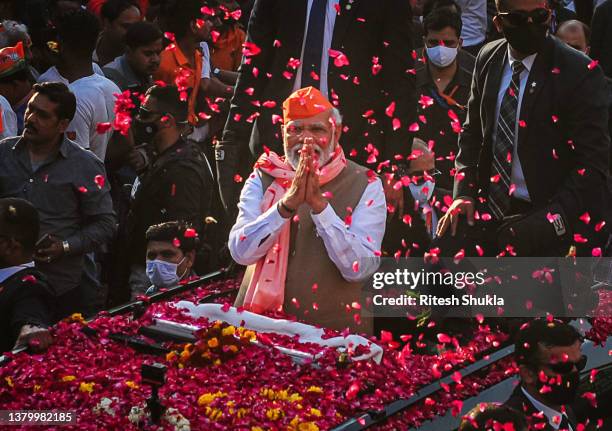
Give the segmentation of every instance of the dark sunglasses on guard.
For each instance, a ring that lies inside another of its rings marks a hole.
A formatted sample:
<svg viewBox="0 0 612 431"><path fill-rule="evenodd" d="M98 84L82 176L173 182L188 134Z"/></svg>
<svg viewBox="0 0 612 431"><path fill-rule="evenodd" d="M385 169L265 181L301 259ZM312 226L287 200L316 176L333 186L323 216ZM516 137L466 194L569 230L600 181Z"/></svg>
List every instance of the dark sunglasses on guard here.
<svg viewBox="0 0 612 431"><path fill-rule="evenodd" d="M582 371L586 366L588 358L583 354L580 359L576 362L566 361L561 361L553 363L546 364L547 367L551 369L554 373L564 375L571 373L574 369L574 365L578 371L578 372Z"/></svg>
<svg viewBox="0 0 612 431"><path fill-rule="evenodd" d="M543 8L539 8L528 12L520 10L516 11L506 12L499 12L497 15L501 17L504 21L508 22L511 26L517 26L526 25L529 21L529 17L533 23L539 25L546 23L549 17L550 13L548 9Z"/></svg>

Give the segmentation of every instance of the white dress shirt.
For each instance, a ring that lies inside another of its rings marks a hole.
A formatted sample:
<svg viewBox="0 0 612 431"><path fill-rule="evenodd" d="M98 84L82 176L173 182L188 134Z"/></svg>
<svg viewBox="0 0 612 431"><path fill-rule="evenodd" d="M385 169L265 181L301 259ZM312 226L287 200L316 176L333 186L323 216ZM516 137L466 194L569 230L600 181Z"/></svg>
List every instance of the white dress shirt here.
<svg viewBox="0 0 612 431"><path fill-rule="evenodd" d="M359 281L365 279L378 269L379 259L374 253L380 250L386 223L386 203L381 180L377 180L368 184L358 204L352 211L352 222L348 228L329 203L320 214L310 214L316 227L317 236L321 237L330 258L347 281ZM286 219L281 216L275 204L263 213L260 208L264 194L262 182L258 174L253 172L245 183L238 206L239 212L236 222L229 235L229 250L235 261L243 265L251 265L261 259L276 242L282 226L291 222L291 218ZM359 262L359 267L356 272L353 267L353 262Z"/></svg>
<svg viewBox="0 0 612 431"><path fill-rule="evenodd" d="M17 120L17 116L7 99L0 95L0 113L2 117L2 129L0 132L0 139L17 136L18 129Z"/></svg>
<svg viewBox="0 0 612 431"><path fill-rule="evenodd" d="M563 414L547 406L539 401L533 397L521 386L521 389L523 393L532 404L536 410L542 412L547 418L551 427L556 430L559 430ZM571 425L568 424L569 431L574 431Z"/></svg>
<svg viewBox="0 0 612 431"><path fill-rule="evenodd" d="M513 197L527 201L531 201L527 188L521 164L518 156L517 145L519 130L519 124L522 101L529 74L533 66L537 53L524 58L522 62L525 68L520 76L520 84L517 113L515 126L514 141L512 159L511 181L516 187ZM512 77L512 72L511 63L516 60L512 55L508 48L508 58L504 66L496 106L496 120L499 116L500 108L504 96L510 84ZM497 120L494 127L493 135L495 140L497 130Z"/></svg>
<svg viewBox="0 0 612 431"><path fill-rule="evenodd" d="M339 4L339 0L328 0L327 5L324 36L321 62L320 79L320 84L319 91L329 99L328 90L329 50L332 44L334 27L337 13L335 4ZM303 36L303 43L300 58L300 63L303 60L304 48L306 42L308 27L308 22L313 0L308 0L306 17ZM297 69L293 89L294 92L301 88L302 63Z"/></svg>

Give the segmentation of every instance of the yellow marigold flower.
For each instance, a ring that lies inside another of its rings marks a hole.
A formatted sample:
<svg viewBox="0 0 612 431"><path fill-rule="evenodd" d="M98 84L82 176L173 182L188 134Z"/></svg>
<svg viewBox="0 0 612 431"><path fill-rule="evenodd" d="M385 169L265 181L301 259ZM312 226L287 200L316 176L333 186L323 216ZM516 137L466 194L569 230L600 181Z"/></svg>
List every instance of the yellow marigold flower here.
<svg viewBox="0 0 612 431"><path fill-rule="evenodd" d="M75 376L71 375L65 375L67 376L63 376L61 380L63 381L61 382L68 382L73 381L77 378Z"/></svg>
<svg viewBox="0 0 612 431"><path fill-rule="evenodd" d="M127 386L132 389L138 389L139 387L140 386L133 381L129 380L125 382L126 386Z"/></svg>
<svg viewBox="0 0 612 431"><path fill-rule="evenodd" d="M188 361L191 355L191 353L187 350L183 350L180 355L180 359L178 359L182 362L184 362Z"/></svg>
<svg viewBox="0 0 612 431"><path fill-rule="evenodd" d="M274 421L277 420L283 416L283 411L279 408L271 408L266 411L266 417L269 419Z"/></svg>
<svg viewBox="0 0 612 431"><path fill-rule="evenodd" d="M311 408L310 411L311 414L318 417L322 416L322 414L320 410L315 408Z"/></svg>
<svg viewBox="0 0 612 431"><path fill-rule="evenodd" d="M322 393L323 391L324 390L320 387L316 386L310 386L307 390L307 392Z"/></svg>
<svg viewBox="0 0 612 431"><path fill-rule="evenodd" d="M95 383L89 383L81 382L79 388L80 391L82 392L86 392L90 394L93 390L93 388L95 385Z"/></svg>
<svg viewBox="0 0 612 431"><path fill-rule="evenodd" d="M226 406L231 407L233 407L235 404L236 403L232 400L228 401L226 404Z"/></svg>
<svg viewBox="0 0 612 431"><path fill-rule="evenodd" d="M222 333L221 331L222 336L232 336L235 334L236 330L236 328L235 327L230 325L229 327L223 328Z"/></svg>
<svg viewBox="0 0 612 431"><path fill-rule="evenodd" d="M265 429L258 426L252 426L251 429L251 431L265 431Z"/></svg>
<svg viewBox="0 0 612 431"><path fill-rule="evenodd" d="M84 324L86 324L86 322L81 313L73 313L68 319L69 322L76 322Z"/></svg>
<svg viewBox="0 0 612 431"><path fill-rule="evenodd" d="M235 345L230 345L226 348L232 353L237 353L238 351L238 347Z"/></svg>
<svg viewBox="0 0 612 431"><path fill-rule="evenodd" d="M217 366L221 365L222 362L221 359L217 359L213 361L213 365Z"/></svg>
<svg viewBox="0 0 612 431"><path fill-rule="evenodd" d="M33 389L34 389L34 392L39 392L41 390L42 386L37 384L38 385L35 385Z"/></svg>
<svg viewBox="0 0 612 431"><path fill-rule="evenodd" d="M236 413L237 418L241 419L242 418L247 416L249 412L249 410L245 408L240 408Z"/></svg>
<svg viewBox="0 0 612 431"><path fill-rule="evenodd" d="M166 359L167 361L171 361L176 358L177 354L177 352L175 351L171 351L166 355Z"/></svg>
<svg viewBox="0 0 612 431"><path fill-rule="evenodd" d="M208 405L212 403L217 397L215 394L210 393L207 393L203 394L199 397L197 402L199 406Z"/></svg>
<svg viewBox="0 0 612 431"><path fill-rule="evenodd" d="M211 348L215 348L219 346L219 342L217 338L216 337L212 337L214 338L209 339L207 343L208 347Z"/></svg>
<svg viewBox="0 0 612 431"><path fill-rule="evenodd" d="M313 422L306 422L304 423L300 423L298 426L298 431L319 431L319 427Z"/></svg>
<svg viewBox="0 0 612 431"><path fill-rule="evenodd" d="M294 403L302 400L304 398L298 393L294 393L287 399L291 402L295 402Z"/></svg>
<svg viewBox="0 0 612 431"><path fill-rule="evenodd" d="M9 376L10 377L5 377L5 381L6 381L9 387L13 388L14 386L12 378Z"/></svg>

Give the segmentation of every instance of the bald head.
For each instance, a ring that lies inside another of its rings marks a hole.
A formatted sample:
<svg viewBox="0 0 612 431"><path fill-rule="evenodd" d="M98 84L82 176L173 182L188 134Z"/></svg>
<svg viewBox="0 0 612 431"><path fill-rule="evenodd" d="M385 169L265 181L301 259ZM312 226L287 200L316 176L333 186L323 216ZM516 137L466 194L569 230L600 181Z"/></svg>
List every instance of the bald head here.
<svg viewBox="0 0 612 431"><path fill-rule="evenodd" d="M587 25L577 20L570 20L561 24L557 32L556 36L561 40L570 46L582 52L587 55L589 54L590 30Z"/></svg>

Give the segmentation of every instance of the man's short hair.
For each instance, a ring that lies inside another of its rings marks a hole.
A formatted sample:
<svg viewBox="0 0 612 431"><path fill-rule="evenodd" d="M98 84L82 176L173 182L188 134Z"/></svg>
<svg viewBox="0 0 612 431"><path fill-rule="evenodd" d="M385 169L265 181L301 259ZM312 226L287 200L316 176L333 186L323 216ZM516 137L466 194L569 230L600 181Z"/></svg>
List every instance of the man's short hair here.
<svg viewBox="0 0 612 431"><path fill-rule="evenodd" d="M132 49L136 49L140 47L149 45L161 39L163 35L161 31L157 25L153 23L145 21L140 21L129 26L124 39L125 44Z"/></svg>
<svg viewBox="0 0 612 431"><path fill-rule="evenodd" d="M163 13L166 30L174 34L177 40L182 39L190 30L190 26L192 22L199 18L203 18L201 11L202 3L200 0L170 0L165 7Z"/></svg>
<svg viewBox="0 0 612 431"><path fill-rule="evenodd" d="M63 14L59 19L57 32L61 44L66 45L71 51L81 55L91 57L96 46L100 30L99 22L95 15L83 9L79 9Z"/></svg>
<svg viewBox="0 0 612 431"><path fill-rule="evenodd" d="M499 429L507 429L502 426L511 422L515 431L520 431L527 430L527 425L525 415L507 406L500 405L496 403L480 403L464 416L460 425L458 431L482 431L496 429L495 424L500 425Z"/></svg>
<svg viewBox="0 0 612 431"><path fill-rule="evenodd" d="M76 111L76 97L63 82L45 82L43 83L38 83L33 86L33 91L45 96L54 103L57 104L56 113L60 120L66 119L72 121Z"/></svg>
<svg viewBox="0 0 612 431"><path fill-rule="evenodd" d="M461 7L460 7L455 0L425 0L423 7L423 19L432 12L437 9L447 7L453 9L453 7L460 17L462 12Z"/></svg>
<svg viewBox="0 0 612 431"><path fill-rule="evenodd" d="M172 86L168 85L164 86L159 85L155 85L148 89L146 95L155 99L156 106L156 110L162 113L168 113L172 114L177 122L183 122L187 121L188 113L188 107L186 102L180 100L180 94L176 86Z"/></svg>
<svg viewBox="0 0 612 431"><path fill-rule="evenodd" d="M189 223L181 221L171 221L155 225L149 227L146 232L146 238L147 242L151 241L168 242L172 243L182 250L183 254L196 250L199 244L199 239L197 235L193 235L194 228ZM174 241L178 239L178 243Z"/></svg>
<svg viewBox="0 0 612 431"><path fill-rule="evenodd" d="M444 6L442 7L437 7L430 12L429 14L424 16L423 23L424 34L426 35L430 31L439 31L447 27L451 27L455 31L458 38L461 36L462 24L461 15L456 10L449 6Z"/></svg>
<svg viewBox="0 0 612 431"><path fill-rule="evenodd" d="M35 207L27 200L15 198L4 198L0 200L0 236L5 235L15 239L28 252L33 252L39 235L39 214Z"/></svg>
<svg viewBox="0 0 612 431"><path fill-rule="evenodd" d="M132 7L136 7L140 12L140 7L136 1L132 0L107 0L102 6L100 12L101 18L105 19L111 22L115 21L124 11Z"/></svg>
<svg viewBox="0 0 612 431"><path fill-rule="evenodd" d="M555 320L549 321L545 318L541 318L529 322L523 325L516 335L515 342L515 354L516 360L519 365L527 365L536 368L540 361L540 346L549 347L563 346L564 347L571 346L577 341L582 341L583 339L580 333L574 327L559 320Z"/></svg>

